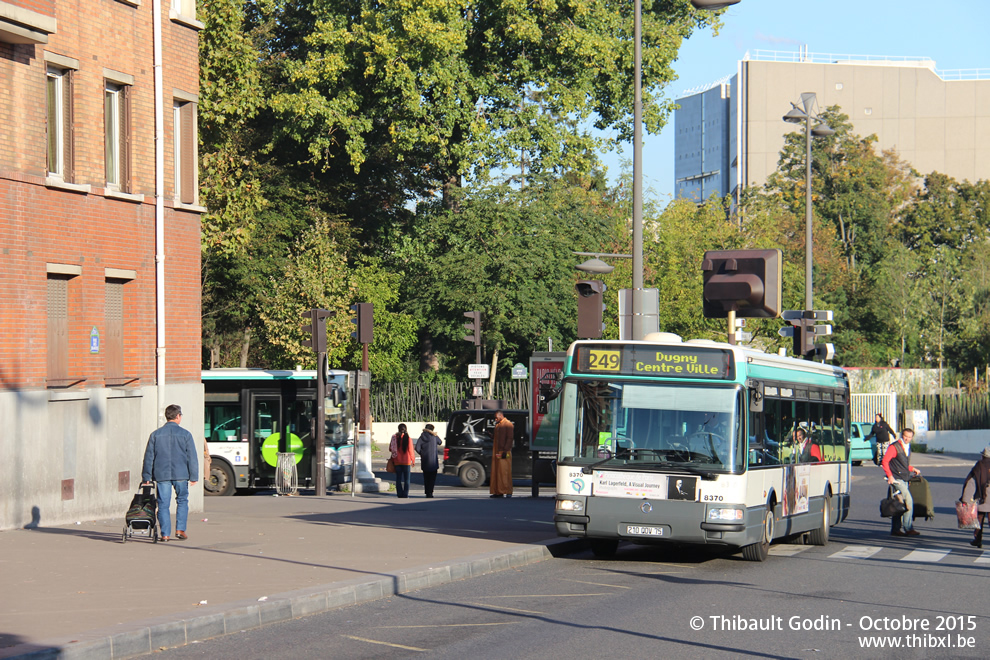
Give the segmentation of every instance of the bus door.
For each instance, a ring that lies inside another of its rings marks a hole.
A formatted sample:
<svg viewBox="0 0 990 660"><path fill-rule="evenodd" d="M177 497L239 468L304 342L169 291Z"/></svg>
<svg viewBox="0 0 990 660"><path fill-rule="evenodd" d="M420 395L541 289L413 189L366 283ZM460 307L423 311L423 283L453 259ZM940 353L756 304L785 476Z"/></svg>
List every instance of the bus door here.
<svg viewBox="0 0 990 660"><path fill-rule="evenodd" d="M253 475L257 483L252 485L267 485L274 482L275 468L280 447L281 413L281 395L274 393L253 393L249 395L248 425L245 430L251 439Z"/></svg>
<svg viewBox="0 0 990 660"><path fill-rule="evenodd" d="M289 435L291 450L295 455L298 481L300 485L311 479L313 472L313 462L316 430L314 420L316 401L303 393L300 397L300 393L297 389L296 394L299 398L285 402L286 425Z"/></svg>

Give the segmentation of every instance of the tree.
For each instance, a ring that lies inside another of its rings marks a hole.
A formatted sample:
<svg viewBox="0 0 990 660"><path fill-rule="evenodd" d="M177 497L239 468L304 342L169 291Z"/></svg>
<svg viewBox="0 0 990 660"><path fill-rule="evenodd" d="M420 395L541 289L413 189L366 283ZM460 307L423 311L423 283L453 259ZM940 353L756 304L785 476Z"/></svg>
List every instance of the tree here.
<svg viewBox="0 0 990 660"><path fill-rule="evenodd" d="M355 174L364 168L401 163L401 186L412 197L443 189L449 208L452 190L469 171L483 181L492 170L512 162L524 148L537 172L566 171L588 172L594 164L597 141L582 126L594 116L597 129L615 128L620 141L631 136L632 6L627 4L486 0L471 2L402 0L385 4L316 2L311 0L257 1L253 21L266 27L265 52L278 73L277 89L270 102L276 118L275 141L303 146L309 162L343 175L346 164ZM681 42L698 27L718 24L714 13L692 10L688 0L665 0L646 6L643 16L643 69L645 120L649 131L659 130L672 108L672 101L662 98L662 88L676 78L671 67Z"/></svg>
<svg viewBox="0 0 990 660"><path fill-rule="evenodd" d="M504 185L459 190L457 213L436 205L420 208L414 232L396 252L394 268L405 272L403 291L406 312L424 320L424 351L454 356L453 369L474 358L473 349L463 341L463 312L475 310L483 312L482 333L487 354L497 353L502 367L525 361L533 350L545 350L550 339L559 347L574 339L577 315L574 284L578 277L572 252L595 249L614 234L616 223L614 207L598 192L579 183L546 179L532 182L521 190ZM439 356L426 359L439 367Z"/></svg>
<svg viewBox="0 0 990 660"><path fill-rule="evenodd" d="M824 122L836 132L833 136L812 139L812 183L814 214L835 224L850 270L855 274L864 268L869 269L880 260L895 219L895 212L907 202L913 189L914 174L893 152L875 153L876 135L862 138L854 134L848 117L836 106L831 106L821 113ZM805 208L806 164L805 136L803 130L788 134L778 164L778 169L768 179L767 188L780 192L794 213L803 213Z"/></svg>

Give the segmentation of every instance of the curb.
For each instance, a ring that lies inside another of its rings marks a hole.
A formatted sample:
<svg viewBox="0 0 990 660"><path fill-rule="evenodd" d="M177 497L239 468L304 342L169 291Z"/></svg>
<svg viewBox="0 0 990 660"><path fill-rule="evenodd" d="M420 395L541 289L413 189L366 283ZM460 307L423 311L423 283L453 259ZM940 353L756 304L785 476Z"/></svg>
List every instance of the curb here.
<svg viewBox="0 0 990 660"><path fill-rule="evenodd" d="M366 603L421 589L528 565L581 551L587 547L586 540L561 538L477 555L444 563L386 573L372 580L361 578L278 594L265 601L240 601L93 631L71 639L63 638L37 643L24 644L0 650L0 658L113 660L150 654L166 648L172 648L353 605Z"/></svg>

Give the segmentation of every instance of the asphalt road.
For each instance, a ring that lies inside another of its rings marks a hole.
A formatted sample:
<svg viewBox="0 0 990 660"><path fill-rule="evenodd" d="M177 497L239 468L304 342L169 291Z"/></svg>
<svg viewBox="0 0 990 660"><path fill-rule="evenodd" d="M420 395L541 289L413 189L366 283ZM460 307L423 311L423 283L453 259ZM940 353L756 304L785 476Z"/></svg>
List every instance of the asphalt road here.
<svg viewBox="0 0 990 660"><path fill-rule="evenodd" d="M923 468L938 505L934 521L917 521L920 538L890 537L888 521L878 517L877 504L886 489L878 467L854 468L854 500L851 518L832 529L831 543L824 547L776 543L769 560L761 564L694 548L663 548L623 545L614 559L600 560L585 553L275 625L161 653L166 658L269 658L273 657L363 659L422 657L441 658L582 658L586 657L769 658L927 658L988 657L990 616L982 612L990 572L990 553L969 546L970 532L956 530L953 502L959 495L964 466Z"/></svg>

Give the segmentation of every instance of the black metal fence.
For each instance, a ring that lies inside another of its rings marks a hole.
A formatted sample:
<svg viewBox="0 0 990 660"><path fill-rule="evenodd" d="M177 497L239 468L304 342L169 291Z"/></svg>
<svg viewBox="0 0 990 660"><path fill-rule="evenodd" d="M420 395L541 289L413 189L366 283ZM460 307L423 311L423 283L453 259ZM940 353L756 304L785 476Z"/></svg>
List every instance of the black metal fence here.
<svg viewBox="0 0 990 660"><path fill-rule="evenodd" d="M396 423L400 422L413 423L446 420L453 411L462 409L462 400L470 398L474 381L461 382L414 383L389 383L371 384L371 413L375 422ZM507 382L496 382L493 395L489 398L506 401L506 409L529 409L529 381L520 379ZM487 383L484 391L487 393Z"/></svg>
<svg viewBox="0 0 990 660"><path fill-rule="evenodd" d="M947 394L898 395L899 418L904 419L904 410L928 410L929 430L951 431L956 430L990 429L990 396L984 394Z"/></svg>

